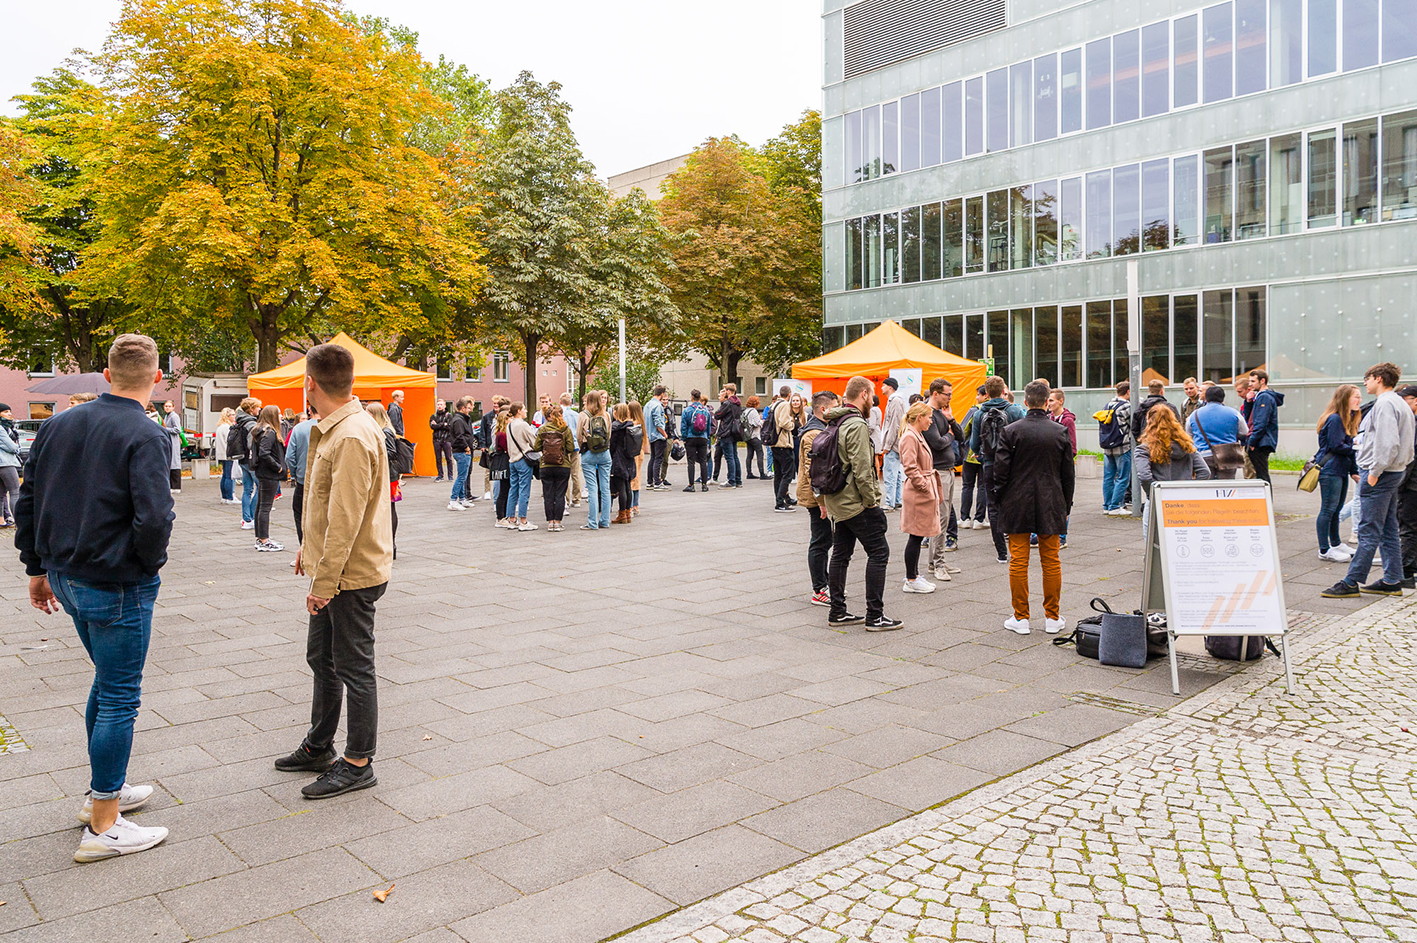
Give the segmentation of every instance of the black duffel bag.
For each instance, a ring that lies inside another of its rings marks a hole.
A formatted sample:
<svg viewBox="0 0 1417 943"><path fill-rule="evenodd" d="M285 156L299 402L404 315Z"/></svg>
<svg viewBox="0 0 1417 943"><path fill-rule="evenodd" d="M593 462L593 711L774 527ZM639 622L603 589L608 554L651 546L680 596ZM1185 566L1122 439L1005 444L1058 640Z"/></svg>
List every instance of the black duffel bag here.
<svg viewBox="0 0 1417 943"><path fill-rule="evenodd" d="M1079 620L1073 633L1053 639L1053 645L1075 644L1079 655L1093 659L1099 658L1102 619L1105 614L1114 614L1106 600L1100 597L1094 597L1089 604L1096 614ZM1157 615L1146 620L1147 658L1165 656L1169 653L1165 621ZM1135 610L1132 614L1141 615L1141 610Z"/></svg>

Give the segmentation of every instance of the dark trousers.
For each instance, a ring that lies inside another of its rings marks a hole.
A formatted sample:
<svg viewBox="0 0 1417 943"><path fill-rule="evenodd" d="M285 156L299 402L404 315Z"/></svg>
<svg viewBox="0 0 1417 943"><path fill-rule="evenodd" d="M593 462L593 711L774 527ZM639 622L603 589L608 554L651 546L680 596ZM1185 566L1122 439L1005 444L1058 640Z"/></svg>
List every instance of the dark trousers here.
<svg viewBox="0 0 1417 943"><path fill-rule="evenodd" d="M447 441L434 442L435 462L438 476L450 479L455 475L455 466L451 442Z"/></svg>
<svg viewBox="0 0 1417 943"><path fill-rule="evenodd" d="M829 570L830 612L833 617L840 617L846 613L846 586L847 574L856 543L860 542L867 555L865 587L868 620L882 616L885 579L890 555L886 534L887 522L885 513L878 507L872 507L853 517L834 524Z"/></svg>
<svg viewBox="0 0 1417 943"><path fill-rule="evenodd" d="M906 580L915 580L919 575L919 560L924 537L912 534L908 536L907 542L904 553Z"/></svg>
<svg viewBox="0 0 1417 943"><path fill-rule="evenodd" d="M776 506L780 508L789 506L788 493L793 467L793 449L789 447L773 447L774 470L773 475L776 502Z"/></svg>
<svg viewBox="0 0 1417 943"><path fill-rule="evenodd" d="M1250 449L1248 453L1255 471L1255 477L1270 483L1269 458L1275 450L1273 447L1261 446Z"/></svg>
<svg viewBox="0 0 1417 943"><path fill-rule="evenodd" d="M951 540L957 541L958 537L958 519L953 505L951 503L948 523L946 529L945 537ZM942 475L946 474L953 475L952 470L941 471Z"/></svg>
<svg viewBox="0 0 1417 943"><path fill-rule="evenodd" d="M390 511L391 513L391 539L393 547L393 559L397 559L397 548L396 541L398 526L398 522L397 503L391 501Z"/></svg>
<svg viewBox="0 0 1417 943"><path fill-rule="evenodd" d="M695 465L699 466L700 472L699 480L701 484L706 483L709 477L708 439L704 438L685 438L684 442L686 453L688 484L692 485L695 480Z"/></svg>
<svg viewBox="0 0 1417 943"><path fill-rule="evenodd" d="M269 538L270 532L270 515L279 486L279 481L275 479L257 478L258 496L254 519L255 523L255 535L258 540L265 540Z"/></svg>
<svg viewBox="0 0 1417 943"><path fill-rule="evenodd" d="M292 499L292 508L297 536L297 542L303 544L303 507L304 487L303 482L296 481Z"/></svg>
<svg viewBox="0 0 1417 943"><path fill-rule="evenodd" d="M566 494L571 472L569 467L542 465L541 470L542 491L545 515L548 522L560 522L564 515Z"/></svg>
<svg viewBox="0 0 1417 943"><path fill-rule="evenodd" d="M338 727L343 703L348 701L346 756L354 759L374 757L376 748L378 711L374 637L375 605L387 588L387 583L367 588L341 591L319 612L309 618L307 661L314 674L311 725L304 742L311 752L324 752L331 747Z"/></svg>
<svg viewBox="0 0 1417 943"><path fill-rule="evenodd" d="M497 520L504 520L507 516L507 509L509 493L509 481L504 479L494 483L496 512Z"/></svg>
<svg viewBox="0 0 1417 943"><path fill-rule="evenodd" d="M997 507L994 513L989 513L989 527L998 557L1007 557L1007 536L999 525ZM981 466L981 494L994 495L993 473L993 464L986 464Z"/></svg>
<svg viewBox="0 0 1417 943"><path fill-rule="evenodd" d="M667 439L659 439L650 443L650 454L647 475L647 487L652 488L657 487L663 480L663 461L668 443Z"/></svg>
<svg viewBox="0 0 1417 943"><path fill-rule="evenodd" d="M1401 545L1404 577L1411 577L1417 574L1417 490L1400 490L1398 510L1399 536Z"/></svg>
<svg viewBox="0 0 1417 943"><path fill-rule="evenodd" d="M620 511L624 512L631 508L631 490L630 486L632 479L612 474L610 478L610 486L612 495L618 502Z"/></svg>
<svg viewBox="0 0 1417 943"><path fill-rule="evenodd" d="M988 510L988 497L985 489L979 482L983 466L971 463L963 464L960 516L967 520L983 521Z"/></svg>
<svg viewBox="0 0 1417 943"><path fill-rule="evenodd" d="M180 491L182 487L182 471L180 467L176 469L170 469L170 489Z"/></svg>
<svg viewBox="0 0 1417 943"><path fill-rule="evenodd" d="M752 473L755 457L757 462L758 472L756 477L767 478L767 472L765 467L764 446L761 438L752 438L747 443L745 464L747 477L754 477Z"/></svg>
<svg viewBox="0 0 1417 943"><path fill-rule="evenodd" d="M807 508L810 525L810 537L807 554L809 573L814 594L828 588L828 562L833 536L833 528L831 520L820 507Z"/></svg>
<svg viewBox="0 0 1417 943"><path fill-rule="evenodd" d="M712 451L712 461L711 478L716 482L718 481L720 472L724 466L724 441L721 437L714 440Z"/></svg>

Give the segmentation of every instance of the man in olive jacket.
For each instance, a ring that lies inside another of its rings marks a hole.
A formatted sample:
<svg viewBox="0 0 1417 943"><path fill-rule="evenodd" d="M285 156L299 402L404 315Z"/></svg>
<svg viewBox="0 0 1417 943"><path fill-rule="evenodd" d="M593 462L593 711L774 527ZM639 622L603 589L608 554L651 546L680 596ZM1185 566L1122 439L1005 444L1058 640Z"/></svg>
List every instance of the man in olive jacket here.
<svg viewBox="0 0 1417 943"><path fill-rule="evenodd" d="M848 381L842 406L826 412L827 425L839 424L837 435L837 454L846 471L845 485L838 493L821 495L821 503L834 524L829 574L830 610L829 623L832 627L863 623L867 631L887 631L900 628L902 621L886 618L883 611L884 584L889 557L885 512L880 508L881 490L874 473L874 452L866 419L872 403L873 389L871 381L863 377L853 377ZM858 539L868 555L866 578L867 615L864 619L846 611L846 577L855 546Z"/></svg>
<svg viewBox="0 0 1417 943"><path fill-rule="evenodd" d="M1059 557L1059 536L1066 528L1074 497L1075 473L1071 444L1066 429L1051 419L1045 408L1050 390L1046 381L1034 380L1025 387L1024 399L1027 412L1024 418L1007 426L1001 434L993 470L992 516L996 518L1008 541L1013 616L1003 624L1019 635L1029 634L1028 570L1031 534L1037 533L1044 588L1045 630L1053 635L1065 626L1060 614L1061 568Z"/></svg>

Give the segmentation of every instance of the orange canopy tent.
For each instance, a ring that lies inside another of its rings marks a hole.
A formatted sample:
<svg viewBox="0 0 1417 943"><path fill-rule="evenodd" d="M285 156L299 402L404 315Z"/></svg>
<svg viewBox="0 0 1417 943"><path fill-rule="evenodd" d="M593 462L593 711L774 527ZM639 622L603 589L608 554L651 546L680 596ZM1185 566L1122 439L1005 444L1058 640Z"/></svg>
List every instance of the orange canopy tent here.
<svg viewBox="0 0 1417 943"><path fill-rule="evenodd" d="M355 371L354 394L364 401L378 401L387 405L394 390L402 390L405 394L403 405L405 437L415 444L415 475L435 475L436 467L432 446L432 433L428 421L434 411L436 396L436 376L431 373L413 370L384 359L361 345L342 331L329 342L346 348L353 354ZM305 358L277 368L248 377L248 392L266 404L301 411L305 409L304 392Z"/></svg>
<svg viewBox="0 0 1417 943"><path fill-rule="evenodd" d="M987 370L983 363L962 358L933 345L903 329L895 321L887 320L863 337L831 353L794 365L792 379L812 380L813 391L828 390L843 394L847 380L853 376L863 376L873 381L879 390L881 383L893 369L922 368L922 392L926 392L932 379L943 377L953 385L953 397L959 397L961 404L951 404L956 415L961 416L974 402L975 389L985 381Z"/></svg>

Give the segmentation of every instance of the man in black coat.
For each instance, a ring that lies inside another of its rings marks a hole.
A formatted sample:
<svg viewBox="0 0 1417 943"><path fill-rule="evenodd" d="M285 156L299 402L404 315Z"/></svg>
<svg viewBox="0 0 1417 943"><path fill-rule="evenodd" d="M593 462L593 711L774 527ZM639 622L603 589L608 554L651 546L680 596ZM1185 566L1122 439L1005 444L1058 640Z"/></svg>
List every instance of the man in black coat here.
<svg viewBox="0 0 1417 943"><path fill-rule="evenodd" d="M1066 429L1051 419L1045 409L1050 388L1044 380L1033 380L1024 390L1026 416L1004 428L993 468L994 491L990 498L992 510L1008 540L1013 616L1005 621L1005 627L1021 635L1030 634L1028 580L1030 535L1036 532L1043 575L1045 630L1053 635L1065 628L1060 612L1061 568L1059 557L1059 535L1065 531L1074 498L1075 474L1071 445Z"/></svg>

